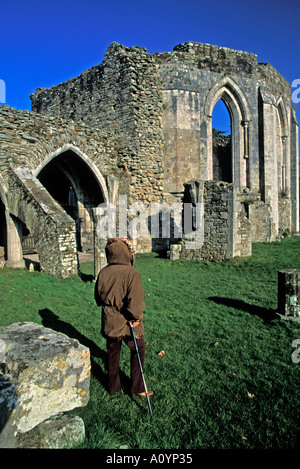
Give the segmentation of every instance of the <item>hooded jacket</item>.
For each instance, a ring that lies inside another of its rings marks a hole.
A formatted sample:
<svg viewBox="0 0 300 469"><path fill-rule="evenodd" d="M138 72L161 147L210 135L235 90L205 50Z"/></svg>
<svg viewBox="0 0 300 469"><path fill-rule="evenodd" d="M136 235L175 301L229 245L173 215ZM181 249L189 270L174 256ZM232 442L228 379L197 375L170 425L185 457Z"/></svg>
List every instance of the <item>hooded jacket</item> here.
<svg viewBox="0 0 300 469"><path fill-rule="evenodd" d="M98 305L102 307L102 313L101 332L104 337L108 338L121 338L132 335L128 321L141 321L134 329L137 338L144 336L143 311L145 307L144 299L145 295L142 285L140 274L133 266L133 255L126 243L119 238L109 238L105 249L108 265L101 270L98 276L95 288L95 299Z"/></svg>

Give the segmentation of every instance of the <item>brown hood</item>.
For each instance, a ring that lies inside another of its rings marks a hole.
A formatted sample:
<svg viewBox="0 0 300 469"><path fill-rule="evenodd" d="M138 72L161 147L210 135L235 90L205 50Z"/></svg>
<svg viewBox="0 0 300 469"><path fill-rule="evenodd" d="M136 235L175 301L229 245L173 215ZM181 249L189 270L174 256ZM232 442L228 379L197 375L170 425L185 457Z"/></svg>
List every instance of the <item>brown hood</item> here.
<svg viewBox="0 0 300 469"><path fill-rule="evenodd" d="M119 238L110 238L107 242L106 248L105 248L108 265L109 264L133 265L133 257L128 245L128 243Z"/></svg>

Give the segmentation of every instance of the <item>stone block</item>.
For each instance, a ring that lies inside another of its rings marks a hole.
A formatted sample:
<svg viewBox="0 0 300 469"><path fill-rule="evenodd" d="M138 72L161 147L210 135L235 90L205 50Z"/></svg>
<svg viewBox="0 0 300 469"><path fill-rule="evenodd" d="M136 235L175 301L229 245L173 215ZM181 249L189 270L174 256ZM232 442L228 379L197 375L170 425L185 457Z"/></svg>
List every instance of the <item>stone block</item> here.
<svg viewBox="0 0 300 469"><path fill-rule="evenodd" d="M71 447L74 445L81 443L85 436L85 429L83 420L79 417L68 414L61 414L53 417L43 422L33 429L28 432L21 434L20 432L17 436L17 447L20 448L32 449L36 448L49 449L62 449Z"/></svg>
<svg viewBox="0 0 300 469"><path fill-rule="evenodd" d="M278 312L282 317L289 318L294 318L300 321L300 270L294 269L287 269L278 271Z"/></svg>
<svg viewBox="0 0 300 469"><path fill-rule="evenodd" d="M180 253L182 248L181 244L174 244L170 246L169 257L169 259L173 261L175 260L179 260L180 258Z"/></svg>
<svg viewBox="0 0 300 469"><path fill-rule="evenodd" d="M0 415L4 416L0 422L0 447L7 442L9 436L27 432L51 417L63 412L69 411L75 408L85 406L89 399L90 371L90 356L89 349L82 345L78 341L58 332L30 322L22 322L0 329L0 342L1 346L0 361L0 368L2 372L0 386L1 395L0 402Z"/></svg>

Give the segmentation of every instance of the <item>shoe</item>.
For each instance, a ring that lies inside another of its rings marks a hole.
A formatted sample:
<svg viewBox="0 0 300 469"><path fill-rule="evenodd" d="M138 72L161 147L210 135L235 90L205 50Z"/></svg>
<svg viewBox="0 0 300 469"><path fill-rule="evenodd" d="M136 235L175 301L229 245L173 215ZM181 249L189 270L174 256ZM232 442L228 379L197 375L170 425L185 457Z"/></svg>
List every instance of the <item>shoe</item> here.
<svg viewBox="0 0 300 469"><path fill-rule="evenodd" d="M147 396L146 392L140 392L142 393L138 393L132 394L133 400L135 396L140 397L145 397ZM148 391L148 395L149 397L153 395L154 393L154 391Z"/></svg>

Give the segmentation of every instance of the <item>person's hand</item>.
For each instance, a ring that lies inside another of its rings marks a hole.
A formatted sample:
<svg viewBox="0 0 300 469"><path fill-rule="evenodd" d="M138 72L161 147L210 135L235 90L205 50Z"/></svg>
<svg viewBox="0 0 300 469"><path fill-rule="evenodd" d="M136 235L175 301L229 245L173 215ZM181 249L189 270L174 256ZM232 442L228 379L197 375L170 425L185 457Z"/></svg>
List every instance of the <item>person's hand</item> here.
<svg viewBox="0 0 300 469"><path fill-rule="evenodd" d="M131 327L135 328L139 323L139 321L130 321L129 323Z"/></svg>

